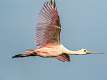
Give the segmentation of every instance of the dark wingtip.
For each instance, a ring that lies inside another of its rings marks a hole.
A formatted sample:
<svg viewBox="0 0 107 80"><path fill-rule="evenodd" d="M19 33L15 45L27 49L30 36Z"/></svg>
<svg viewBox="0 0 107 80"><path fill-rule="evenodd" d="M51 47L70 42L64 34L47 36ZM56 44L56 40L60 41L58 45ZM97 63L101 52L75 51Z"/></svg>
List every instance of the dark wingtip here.
<svg viewBox="0 0 107 80"><path fill-rule="evenodd" d="M26 55L22 54L18 54L11 57L13 58L17 58L26 57Z"/></svg>

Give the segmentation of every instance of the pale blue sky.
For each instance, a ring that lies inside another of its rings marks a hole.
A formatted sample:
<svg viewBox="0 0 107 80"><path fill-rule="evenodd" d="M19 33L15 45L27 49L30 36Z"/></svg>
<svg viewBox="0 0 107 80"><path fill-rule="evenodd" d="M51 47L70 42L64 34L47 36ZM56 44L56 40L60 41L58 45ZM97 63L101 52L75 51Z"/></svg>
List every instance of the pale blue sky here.
<svg viewBox="0 0 107 80"><path fill-rule="evenodd" d="M0 0L0 53L0 80L107 80L107 0L56 0L58 8L59 13L61 18L62 28L63 26L62 35L62 42L67 48L75 50L83 48L85 48L99 52L103 52L106 54L102 55L90 55L82 56L74 55L76 56L71 56L71 62L67 63L65 63L58 61L54 59L50 59L35 57L19 59L11 59L11 55L12 56L18 53L16 52L24 51L25 49L34 48L35 46L34 42L35 26L38 14L40 10L43 3L43 0Z"/></svg>

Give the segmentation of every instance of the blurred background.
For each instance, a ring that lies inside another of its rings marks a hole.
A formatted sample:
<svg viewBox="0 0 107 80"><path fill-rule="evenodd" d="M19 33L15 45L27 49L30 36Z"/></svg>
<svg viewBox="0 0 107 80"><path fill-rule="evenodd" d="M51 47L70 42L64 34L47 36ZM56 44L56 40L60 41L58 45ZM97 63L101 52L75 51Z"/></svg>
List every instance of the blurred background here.
<svg viewBox="0 0 107 80"><path fill-rule="evenodd" d="M35 36L35 29L37 21L38 14L45 0L0 0L0 80L107 80L107 48L107 8L107 0L56 0L57 5L59 14L61 19L61 23L63 28L62 31L63 33L61 34L62 42L66 47L72 50L77 50L82 48L86 48L87 49L105 53L104 55L86 55L82 56L76 55L71 56L71 62L65 63L59 61L55 59L49 59L37 57L32 57L20 59L12 59L11 57L16 54L30 48L31 49L36 47L34 38Z"/></svg>

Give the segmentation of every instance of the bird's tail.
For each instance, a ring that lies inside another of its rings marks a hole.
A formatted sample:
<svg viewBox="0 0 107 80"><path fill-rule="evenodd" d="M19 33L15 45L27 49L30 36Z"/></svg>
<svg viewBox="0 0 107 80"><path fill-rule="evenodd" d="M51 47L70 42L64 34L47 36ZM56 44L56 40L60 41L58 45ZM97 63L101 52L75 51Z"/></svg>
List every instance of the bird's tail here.
<svg viewBox="0 0 107 80"><path fill-rule="evenodd" d="M28 50L27 52L26 50L24 54L18 54L11 57L13 58L20 58L32 56L36 56L37 53L32 50Z"/></svg>

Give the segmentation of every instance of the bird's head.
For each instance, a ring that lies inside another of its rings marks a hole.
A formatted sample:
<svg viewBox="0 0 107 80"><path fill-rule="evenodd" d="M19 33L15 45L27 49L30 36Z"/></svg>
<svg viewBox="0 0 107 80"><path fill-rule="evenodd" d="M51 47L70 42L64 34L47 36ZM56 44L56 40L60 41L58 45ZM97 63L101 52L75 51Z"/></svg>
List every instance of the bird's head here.
<svg viewBox="0 0 107 80"><path fill-rule="evenodd" d="M99 53L92 51L86 49L82 49L78 51L81 52L79 53L84 55L87 54L105 54L103 53Z"/></svg>

